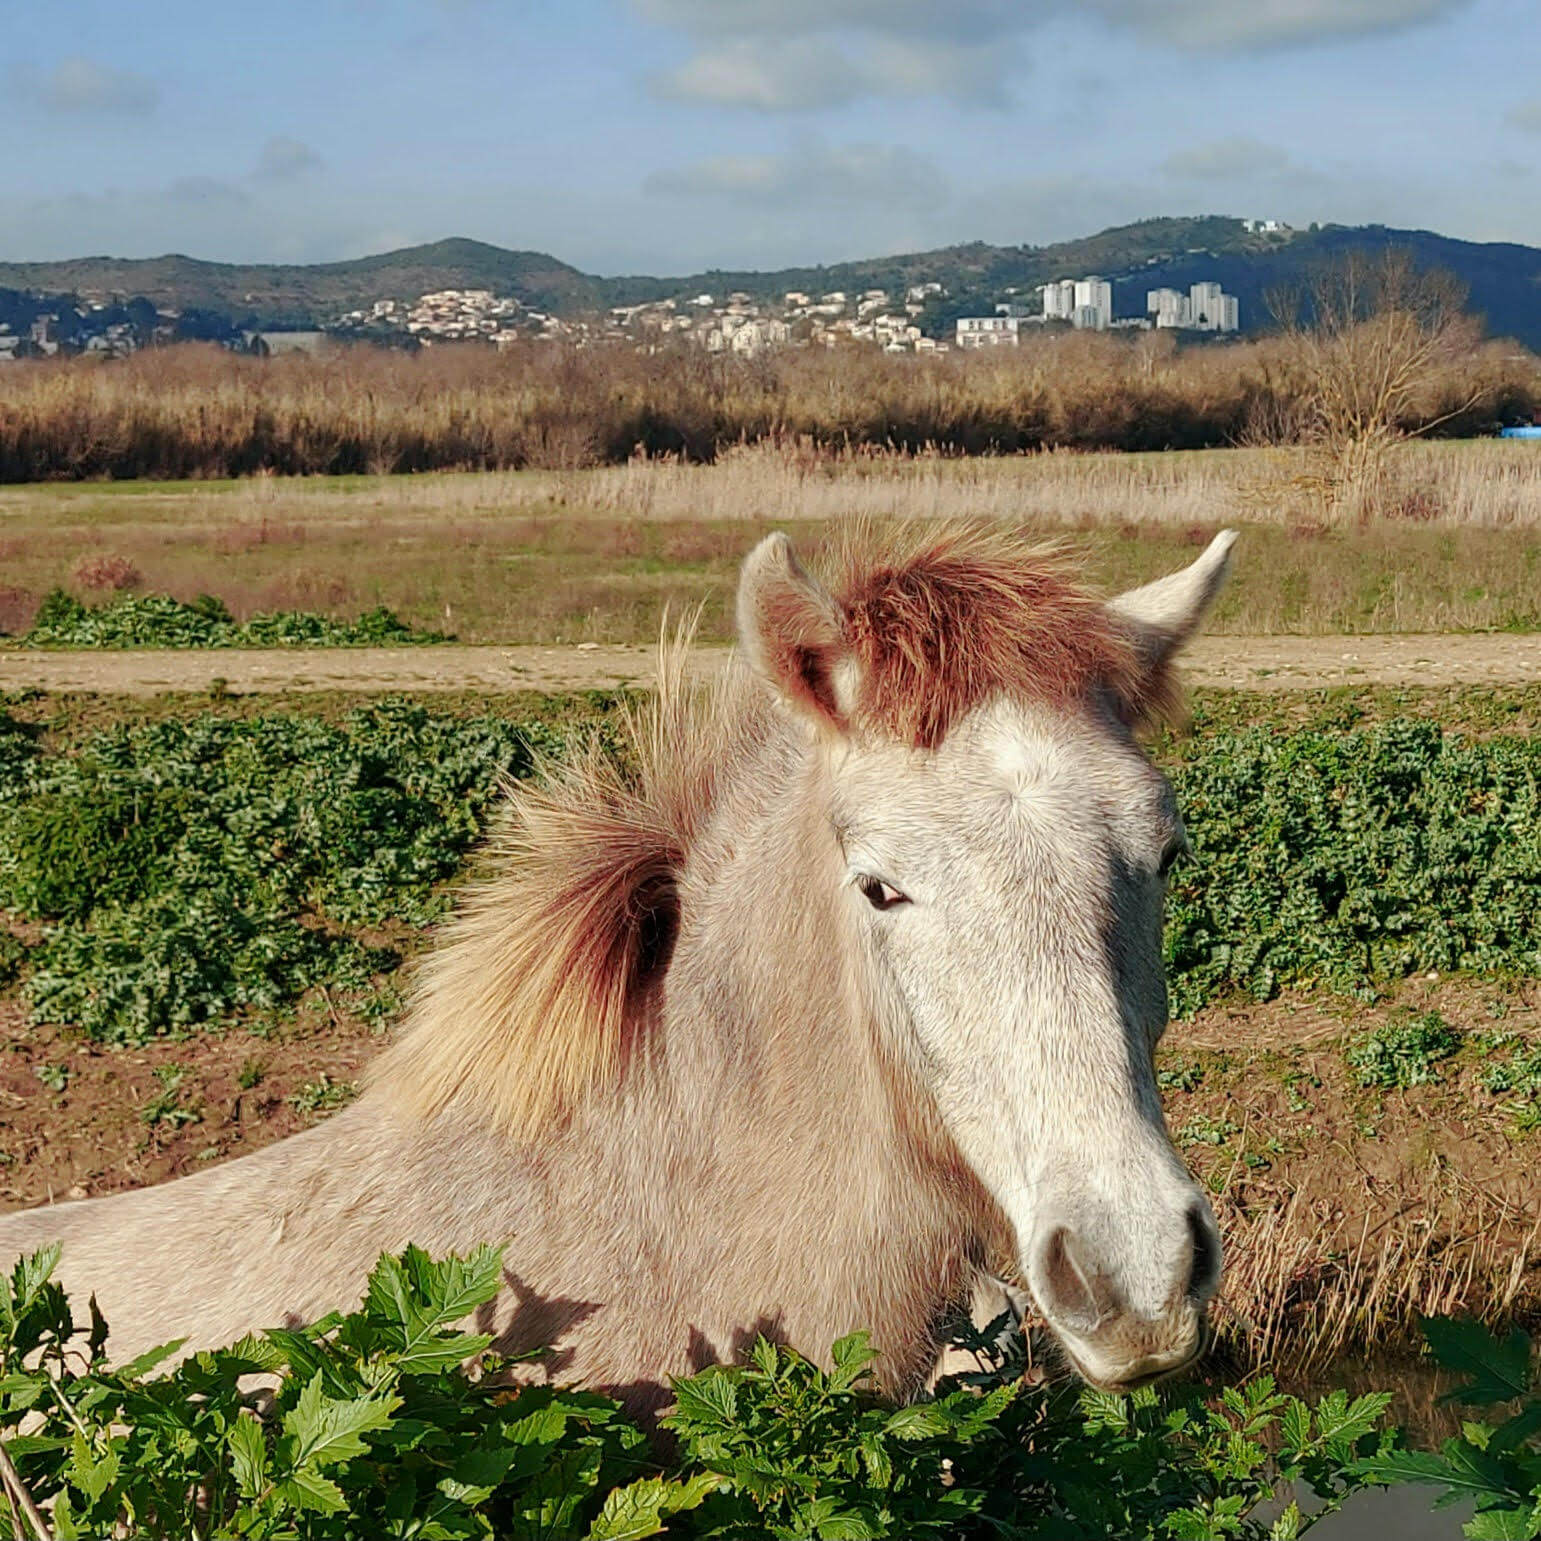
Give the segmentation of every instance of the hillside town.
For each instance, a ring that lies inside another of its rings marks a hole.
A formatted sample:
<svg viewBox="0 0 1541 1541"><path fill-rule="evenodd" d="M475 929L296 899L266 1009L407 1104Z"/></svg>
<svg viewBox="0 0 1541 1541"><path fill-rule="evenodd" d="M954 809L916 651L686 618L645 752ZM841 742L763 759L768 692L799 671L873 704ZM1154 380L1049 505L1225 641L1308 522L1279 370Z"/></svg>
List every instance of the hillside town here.
<svg viewBox="0 0 1541 1541"><path fill-rule="evenodd" d="M1194 283L1186 293L1167 287L1148 291L1144 315L1115 316L1111 281L1092 276L1054 280L1027 292L1008 287L987 312L963 315L941 281L921 281L893 291L883 287L819 292L788 289L776 298L740 291L685 294L584 315L560 316L487 288L443 288L408 298L387 298L339 314L321 326L259 328L212 312L160 310L145 299L83 298L0 291L0 362L65 354L111 358L175 341L198 340L257 355L322 349L335 342L364 342L407 348L474 343L504 348L529 339L560 339L576 345L621 341L646 349L672 342L689 342L710 353L748 357L780 348L866 346L889 354L916 355L1017 344L1030 327L1102 331L1157 329L1216 335L1236 333L1240 324L1238 299L1213 282Z"/></svg>

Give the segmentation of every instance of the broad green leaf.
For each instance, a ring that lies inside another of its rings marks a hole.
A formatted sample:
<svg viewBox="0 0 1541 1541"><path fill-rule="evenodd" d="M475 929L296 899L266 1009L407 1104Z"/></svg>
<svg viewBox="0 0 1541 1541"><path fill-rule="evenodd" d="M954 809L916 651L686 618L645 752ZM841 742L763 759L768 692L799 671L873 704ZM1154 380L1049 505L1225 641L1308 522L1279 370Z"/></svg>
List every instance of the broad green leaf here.
<svg viewBox="0 0 1541 1541"><path fill-rule="evenodd" d="M672 1419L686 1420L712 1427L727 1427L734 1420L738 1405L738 1395L735 1380L730 1371L714 1367L688 1380L672 1382L676 1403Z"/></svg>
<svg viewBox="0 0 1541 1541"><path fill-rule="evenodd" d="M675 1514L697 1508L721 1483L714 1474L702 1473L681 1481L647 1478L611 1492L587 1534L587 1541L636 1541L664 1532L666 1519Z"/></svg>
<svg viewBox="0 0 1541 1541"><path fill-rule="evenodd" d="M941 1436L950 1430L952 1423L934 1404L917 1403L899 1408L887 1418L884 1424L884 1432L900 1439L915 1440Z"/></svg>
<svg viewBox="0 0 1541 1541"><path fill-rule="evenodd" d="M114 1366L114 1374L120 1379L129 1381L142 1380L148 1376L149 1372L177 1353L186 1342L187 1338L180 1338L151 1349L124 1364Z"/></svg>
<svg viewBox="0 0 1541 1541"><path fill-rule="evenodd" d="M312 1469L306 1468L295 1472L274 1487L273 1494L277 1500L299 1509L325 1514L342 1512L347 1506L346 1498L335 1482Z"/></svg>
<svg viewBox="0 0 1541 1541"><path fill-rule="evenodd" d="M65 1470L69 1479L94 1505L103 1496L116 1479L119 1471L119 1456L116 1450L109 1449L105 1454L98 1458L79 1431L73 1435L71 1458Z"/></svg>
<svg viewBox="0 0 1541 1541"><path fill-rule="evenodd" d="M1524 1507L1512 1509L1490 1509L1479 1512L1463 1526L1464 1534L1473 1541L1532 1541L1541 1534L1541 1526L1532 1510Z"/></svg>
<svg viewBox="0 0 1541 1541"><path fill-rule="evenodd" d="M369 1397L340 1401L326 1396L319 1373L306 1384L295 1407L283 1417L284 1432L294 1443L293 1465L297 1469L312 1465L334 1464L366 1454L368 1448L360 1435L386 1427L400 1403L399 1397Z"/></svg>
<svg viewBox="0 0 1541 1541"><path fill-rule="evenodd" d="M255 1498L261 1493L266 1483L267 1452L263 1428L255 1417L237 1417L228 1430L226 1436L231 1455L232 1470L240 1493L245 1498Z"/></svg>
<svg viewBox="0 0 1541 1541"><path fill-rule="evenodd" d="M1501 1340L1480 1323L1468 1319L1426 1318L1420 1325L1440 1365L1469 1377L1468 1384L1448 1394L1443 1400L1459 1400L1476 1406L1506 1401L1525 1395L1530 1385L1530 1339L1517 1328Z"/></svg>

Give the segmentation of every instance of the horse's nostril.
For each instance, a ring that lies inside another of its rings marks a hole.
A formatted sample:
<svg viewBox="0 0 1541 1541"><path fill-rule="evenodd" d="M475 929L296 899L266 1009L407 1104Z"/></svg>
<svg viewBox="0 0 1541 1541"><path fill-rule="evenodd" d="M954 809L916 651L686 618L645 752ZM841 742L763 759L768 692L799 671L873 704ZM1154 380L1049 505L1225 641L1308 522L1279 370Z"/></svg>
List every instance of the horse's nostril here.
<svg viewBox="0 0 1541 1541"><path fill-rule="evenodd" d="M1044 1245L1040 1261L1043 1282L1047 1295L1044 1305L1059 1319L1082 1324L1089 1329L1100 1318L1101 1311L1094 1282L1077 1253L1072 1233L1067 1227L1059 1226L1050 1233Z"/></svg>
<svg viewBox="0 0 1541 1541"><path fill-rule="evenodd" d="M1188 1289L1189 1295L1201 1303L1214 1293L1219 1284L1221 1263L1220 1246L1213 1222L1205 1210L1196 1204L1188 1210L1188 1221L1193 1250Z"/></svg>

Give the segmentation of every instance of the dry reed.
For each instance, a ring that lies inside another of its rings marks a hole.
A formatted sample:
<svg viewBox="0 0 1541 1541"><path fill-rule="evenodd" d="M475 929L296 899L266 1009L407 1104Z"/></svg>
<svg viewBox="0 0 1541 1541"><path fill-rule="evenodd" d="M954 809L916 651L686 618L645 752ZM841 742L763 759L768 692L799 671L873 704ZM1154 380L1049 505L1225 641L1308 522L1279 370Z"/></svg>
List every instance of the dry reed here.
<svg viewBox="0 0 1541 1541"><path fill-rule="evenodd" d="M1142 450L1210 447L1238 442L1262 423L1290 420L1292 394L1301 388L1277 341L1176 349L1155 333L1139 339L1079 334L1036 337L1020 348L990 354L895 358L862 350L797 350L755 359L725 359L684 347L648 354L618 345L580 349L536 342L499 354L473 347L439 347L414 357L359 347L322 358L245 359L199 344L152 351L110 364L82 360L15 363L0 373L0 482L101 478L238 476L266 470L287 474L399 473L432 469L570 469L668 454L708 462L735 444L765 442L955 454L1010 453L1043 448ZM1498 416L1533 410L1541 400L1541 370L1532 354L1491 343L1471 350L1430 374L1406 404L1398 427L1411 432L1438 420L1444 433L1469 432Z"/></svg>

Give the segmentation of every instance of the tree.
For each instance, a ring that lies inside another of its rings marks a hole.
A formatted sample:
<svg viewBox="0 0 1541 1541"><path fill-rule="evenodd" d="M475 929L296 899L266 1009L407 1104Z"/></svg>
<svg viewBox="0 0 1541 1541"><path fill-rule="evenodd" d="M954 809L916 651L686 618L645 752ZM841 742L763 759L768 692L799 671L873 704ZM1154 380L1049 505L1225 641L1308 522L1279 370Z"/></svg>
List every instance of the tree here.
<svg viewBox="0 0 1541 1541"><path fill-rule="evenodd" d="M1351 252L1292 296L1270 296L1269 302L1282 326L1298 407L1295 436L1325 458L1325 490L1330 503L1368 513L1382 500L1393 453L1405 439L1423 434L1470 409L1483 394L1481 384L1457 382L1453 395L1451 365L1475 351L1481 324L1464 311L1465 288L1447 271L1418 269L1406 251L1390 247L1377 256Z"/></svg>

